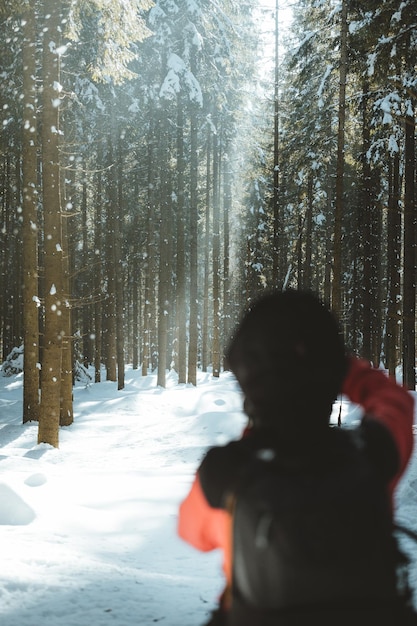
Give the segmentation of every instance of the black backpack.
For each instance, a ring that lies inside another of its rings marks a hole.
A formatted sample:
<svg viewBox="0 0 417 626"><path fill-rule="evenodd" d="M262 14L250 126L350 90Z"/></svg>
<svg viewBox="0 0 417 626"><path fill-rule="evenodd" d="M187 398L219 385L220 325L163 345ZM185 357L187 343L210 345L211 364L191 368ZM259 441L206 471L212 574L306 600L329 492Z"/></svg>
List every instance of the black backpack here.
<svg viewBox="0 0 417 626"><path fill-rule="evenodd" d="M385 481L367 453L359 432L332 429L331 445L325 446L298 460L267 447L253 450L236 486L233 501L233 582L230 624L258 626L265 624L310 624L314 615L320 624L387 625L416 624L406 577L407 561L399 548L393 529L391 505Z"/></svg>

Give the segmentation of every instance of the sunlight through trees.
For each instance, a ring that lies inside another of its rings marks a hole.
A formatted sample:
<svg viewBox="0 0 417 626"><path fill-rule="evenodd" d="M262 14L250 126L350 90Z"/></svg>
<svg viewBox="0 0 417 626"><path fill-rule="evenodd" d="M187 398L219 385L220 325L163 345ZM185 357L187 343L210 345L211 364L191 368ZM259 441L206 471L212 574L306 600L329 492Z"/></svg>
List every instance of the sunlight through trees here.
<svg viewBox="0 0 417 626"><path fill-rule="evenodd" d="M413 1L362 4L356 0L228 1L216 4L203 0L65 1L7 0L0 10L1 124L0 339L3 362L14 348L24 345L24 421L39 420L39 439L58 446L59 425L72 423L72 378L94 366L96 383L105 376L123 390L125 363L132 363L144 373L158 371L158 385L164 386L168 370L176 370L179 383L196 384L199 367L216 377L224 366L224 350L239 314L261 290L273 288L312 288L338 311L350 349L403 378L408 388L415 388L416 222L415 122L417 22ZM283 20L290 4L292 21Z"/></svg>

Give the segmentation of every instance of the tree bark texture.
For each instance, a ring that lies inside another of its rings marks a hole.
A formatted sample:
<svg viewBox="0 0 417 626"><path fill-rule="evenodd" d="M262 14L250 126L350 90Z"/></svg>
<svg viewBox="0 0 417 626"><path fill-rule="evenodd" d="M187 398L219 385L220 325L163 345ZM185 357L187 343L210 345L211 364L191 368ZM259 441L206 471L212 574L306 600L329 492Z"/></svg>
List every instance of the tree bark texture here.
<svg viewBox="0 0 417 626"><path fill-rule="evenodd" d="M198 219L199 215L198 206L198 193L197 189L198 181L197 127L194 110L191 110L190 147L190 206L189 219L190 259L189 263L190 271L190 307L189 330L188 373L188 382L196 387L197 383L198 347Z"/></svg>
<svg viewBox="0 0 417 626"><path fill-rule="evenodd" d="M348 31L347 16L347 0L342 0L340 35L341 33L340 51L339 88L338 115L337 153L336 176L336 190L334 224L333 257L332 308L336 315L340 318L342 314L342 234L344 179L345 142L346 98L347 60L347 35Z"/></svg>
<svg viewBox="0 0 417 626"><path fill-rule="evenodd" d="M417 223L416 216L415 187L416 166L415 151L415 103L410 98L409 111L405 118L405 183L404 206L404 233L403 238L404 242L403 307L403 382L408 389L415 390L415 360L416 356L415 339L416 291L416 227Z"/></svg>
<svg viewBox="0 0 417 626"><path fill-rule="evenodd" d="M38 282L38 222L37 213L38 191L38 170L37 165L38 149L36 105L36 32L34 4L32 0L26 6L24 23L23 74L24 117L23 122L23 159L22 163L23 185L23 316L24 342L24 375L23 398L23 422L39 421L39 305Z"/></svg>
<svg viewBox="0 0 417 626"><path fill-rule="evenodd" d="M44 231L44 281L45 303L45 321L41 377L41 400L38 435L38 443L47 443L55 447L59 445L59 428L61 397L62 343L65 332L62 315L63 297L61 212L60 172L59 161L59 86L60 77L59 56L57 52L59 37L59 6L52 0L46 0L44 8L45 12L45 25L43 55L42 136L42 164Z"/></svg>
<svg viewBox="0 0 417 626"><path fill-rule="evenodd" d="M213 327L212 350L212 373L213 377L219 377L220 373L220 208L219 187L220 165L220 151L218 129L213 139L213 221L212 244L213 257L212 262L213 284Z"/></svg>

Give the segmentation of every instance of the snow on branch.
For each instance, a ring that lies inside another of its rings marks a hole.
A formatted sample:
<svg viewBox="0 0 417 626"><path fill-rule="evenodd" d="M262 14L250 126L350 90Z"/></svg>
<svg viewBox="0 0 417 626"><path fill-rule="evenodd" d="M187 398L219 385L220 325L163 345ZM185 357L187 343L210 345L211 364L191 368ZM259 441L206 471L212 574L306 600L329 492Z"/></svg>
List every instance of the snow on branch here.
<svg viewBox="0 0 417 626"><path fill-rule="evenodd" d="M186 91L190 101L195 102L202 106L203 100L201 88L199 83L192 72L188 70L183 60L173 52L169 57L167 62L168 70L167 74L164 80L159 93L160 97L169 100L174 100L183 87Z"/></svg>

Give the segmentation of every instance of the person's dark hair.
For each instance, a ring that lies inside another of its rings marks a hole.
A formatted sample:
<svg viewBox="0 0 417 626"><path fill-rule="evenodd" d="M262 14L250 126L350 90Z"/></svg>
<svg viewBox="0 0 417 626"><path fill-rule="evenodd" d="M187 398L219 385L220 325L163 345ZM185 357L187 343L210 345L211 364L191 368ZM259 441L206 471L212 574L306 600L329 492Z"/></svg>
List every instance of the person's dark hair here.
<svg viewBox="0 0 417 626"><path fill-rule="evenodd" d="M341 389L346 370L346 358L344 342L337 320L327 306L312 292L288 290L283 292L272 292L254 302L244 316L231 341L226 355L229 367L235 375L259 424L276 428L280 422L297 420L302 428L317 428L318 423L327 425L333 403Z"/></svg>

